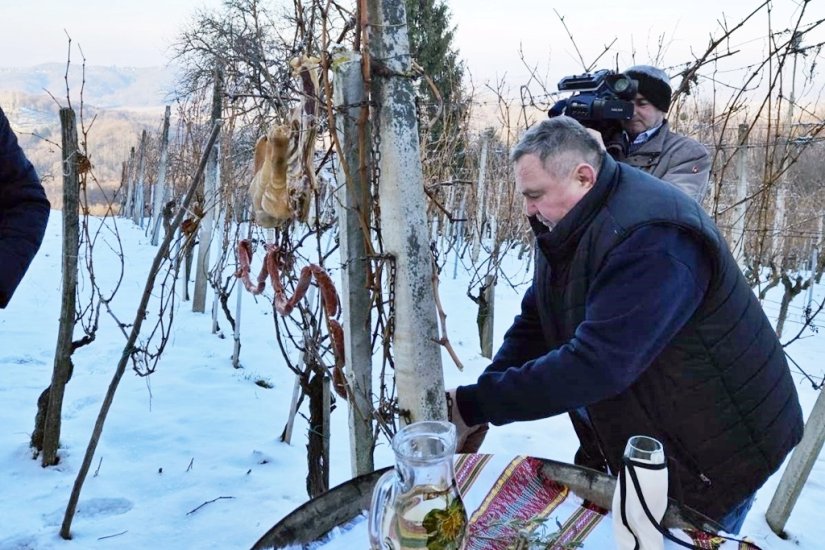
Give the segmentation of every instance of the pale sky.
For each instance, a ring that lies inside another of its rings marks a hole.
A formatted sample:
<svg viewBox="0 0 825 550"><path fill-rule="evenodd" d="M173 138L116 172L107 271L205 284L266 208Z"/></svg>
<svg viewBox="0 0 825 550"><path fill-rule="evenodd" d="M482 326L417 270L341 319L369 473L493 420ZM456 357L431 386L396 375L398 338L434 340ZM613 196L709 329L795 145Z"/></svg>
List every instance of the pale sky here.
<svg viewBox="0 0 825 550"><path fill-rule="evenodd" d="M0 35L0 67L32 65L47 62L66 62L68 42L66 32L71 36L73 43L81 46L88 64L140 67L165 65L168 57L168 47L180 28L198 7L222 5L219 0L0 0L0 20L2 24ZM80 61L79 55L73 52L73 61Z"/></svg>
<svg viewBox="0 0 825 550"><path fill-rule="evenodd" d="M634 64L649 63L655 58L660 37L664 34L665 66L693 60L692 53L703 53L709 42L710 35L720 36L720 20L732 27L758 6L761 0L567 0L563 2L548 0L447 0L458 28L457 43L476 80L500 78L506 71L508 83L518 85L528 73L518 53L520 46L526 59L553 87L562 76L584 72L574 47L555 11L562 15L586 62L591 63L613 39L617 40L610 53L600 59L595 68L613 68L618 60L620 71ZM764 40L753 40L768 35L768 13L764 10L734 35L730 47L743 52L736 57L737 67L762 58ZM773 30L788 29L799 15L801 0L775 0L772 9ZM825 18L825 0L811 0L805 10L805 20L809 22ZM825 42L825 28L819 28L808 42ZM825 66L825 55L820 55L819 64Z"/></svg>
<svg viewBox="0 0 825 550"><path fill-rule="evenodd" d="M731 26L758 5L758 0L565 0L448 0L454 24L458 26L456 43L477 84L503 77L515 88L527 74L518 52L522 49L525 57L553 86L561 76L583 72L571 42L553 9L563 15L586 61L590 63L615 37L620 69L633 64L632 51L636 52L635 63L650 62L656 51L660 35L665 34L666 62L673 64L690 60L692 51L702 50L707 43L709 34L718 30L722 15ZM67 46L66 30L81 47L89 65L156 66L167 63L169 43L196 8L220 6L220 0L0 0L0 14L4 25L0 36L0 67L31 65L44 62L65 62ZM730 47L746 51L763 46L749 40L768 33L767 18L763 11ZM774 0L773 30L787 29L800 9L801 0ZM807 21L825 18L825 0L810 0L806 9ZM599 61L597 68L613 67L616 53ZM809 42L825 41L825 29L819 29ZM751 51L748 55L757 59L761 51Z"/></svg>

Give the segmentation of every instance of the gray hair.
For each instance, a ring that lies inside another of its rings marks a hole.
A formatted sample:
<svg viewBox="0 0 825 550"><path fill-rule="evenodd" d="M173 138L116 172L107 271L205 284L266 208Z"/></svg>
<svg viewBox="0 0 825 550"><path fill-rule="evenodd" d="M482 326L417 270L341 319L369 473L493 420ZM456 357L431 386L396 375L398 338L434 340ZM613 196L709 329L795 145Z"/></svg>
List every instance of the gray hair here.
<svg viewBox="0 0 825 550"><path fill-rule="evenodd" d="M543 121L526 131L511 152L510 159L514 163L526 155L532 154L537 155L543 166L556 177L569 173L579 162L587 162L598 172L601 167L603 150L597 140L576 120L567 116L557 116Z"/></svg>

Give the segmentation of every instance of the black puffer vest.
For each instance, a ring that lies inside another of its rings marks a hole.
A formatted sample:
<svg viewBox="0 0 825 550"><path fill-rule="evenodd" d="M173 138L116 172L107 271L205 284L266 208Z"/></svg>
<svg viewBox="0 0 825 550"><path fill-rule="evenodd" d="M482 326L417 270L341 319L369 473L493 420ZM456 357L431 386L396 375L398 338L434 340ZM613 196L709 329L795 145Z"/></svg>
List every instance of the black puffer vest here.
<svg viewBox="0 0 825 550"><path fill-rule="evenodd" d="M534 221L538 249L534 285L543 332L550 350L570 340L585 316L585 302L591 283L610 251L638 228L650 224L678 226L696 236L704 244L713 266L709 289L695 314L637 381L622 394L587 407L591 425L572 415L584 456L604 458L613 473L619 471L625 443L631 435L649 435L663 442L669 459L670 495L717 521L757 489L774 473L802 436L802 415L793 381L777 337L715 225L697 203L679 191L642 172L605 157L597 183L551 233Z"/></svg>

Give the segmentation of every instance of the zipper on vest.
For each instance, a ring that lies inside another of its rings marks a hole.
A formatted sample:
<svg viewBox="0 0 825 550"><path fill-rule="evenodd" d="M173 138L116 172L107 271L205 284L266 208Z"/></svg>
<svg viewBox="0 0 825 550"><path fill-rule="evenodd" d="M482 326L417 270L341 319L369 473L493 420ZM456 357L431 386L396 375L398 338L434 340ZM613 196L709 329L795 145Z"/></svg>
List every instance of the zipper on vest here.
<svg viewBox="0 0 825 550"><path fill-rule="evenodd" d="M712 483L711 479L702 472L692 455L686 451L682 445L674 438L668 436L663 432L668 439L668 443L672 445L683 460L676 459L677 462L681 462L687 469L691 473L699 479L706 487L710 487Z"/></svg>
<svg viewBox="0 0 825 550"><path fill-rule="evenodd" d="M681 447L682 446L677 444L677 448L681 450L681 454L688 460L686 465L693 474L698 477L701 482L707 487L711 487L712 483L711 479L703 473L696 462L690 454L685 452Z"/></svg>

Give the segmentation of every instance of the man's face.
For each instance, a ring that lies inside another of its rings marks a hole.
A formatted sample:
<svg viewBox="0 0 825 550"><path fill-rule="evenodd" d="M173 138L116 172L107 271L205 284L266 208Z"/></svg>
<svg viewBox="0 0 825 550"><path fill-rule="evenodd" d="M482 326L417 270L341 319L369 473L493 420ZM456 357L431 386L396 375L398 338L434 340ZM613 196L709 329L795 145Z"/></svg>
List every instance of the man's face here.
<svg viewBox="0 0 825 550"><path fill-rule="evenodd" d="M596 176L595 171L588 163L579 163L569 173L556 176L546 169L536 154L528 154L520 158L514 165L516 188L524 199L524 211L527 216L534 216L551 229L576 205L592 186Z"/></svg>
<svg viewBox="0 0 825 550"><path fill-rule="evenodd" d="M662 123L665 113L656 108L646 99L641 94L637 94L634 100L634 115L630 120L622 121L623 127L630 135L635 136L645 131L655 127Z"/></svg>

